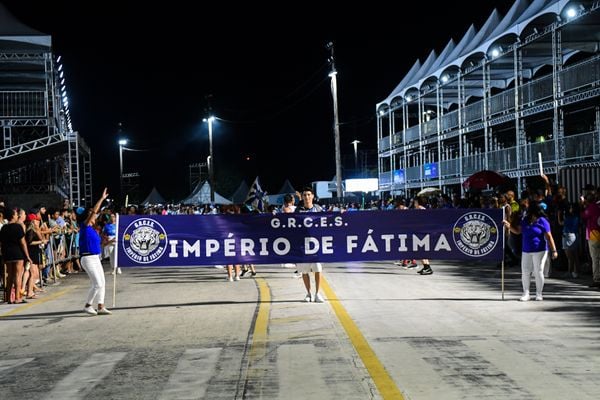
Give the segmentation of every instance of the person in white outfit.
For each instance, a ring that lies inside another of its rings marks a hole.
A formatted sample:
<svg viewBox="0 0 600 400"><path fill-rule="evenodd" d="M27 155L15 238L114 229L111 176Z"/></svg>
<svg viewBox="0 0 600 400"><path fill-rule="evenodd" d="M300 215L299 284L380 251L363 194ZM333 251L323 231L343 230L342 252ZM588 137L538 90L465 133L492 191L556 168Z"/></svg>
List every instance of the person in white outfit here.
<svg viewBox="0 0 600 400"><path fill-rule="evenodd" d="M105 288L105 279L100 257L101 253L101 240L100 236L94 227L96 223L97 214L103 201L108 197L107 189L105 188L101 197L92 208L85 209L80 207L76 210L77 218L81 228L79 238L81 261L82 268L86 271L91 281L91 285L83 311L88 314L93 315L108 315L113 313L104 306ZM96 301L98 305L98 310L94 309L93 305Z"/></svg>
<svg viewBox="0 0 600 400"><path fill-rule="evenodd" d="M527 209L526 215L521 221L520 226L511 226L509 222L504 219L503 224L513 233L518 235L522 233L522 249L523 253L521 262L523 294L519 301L530 301L530 286L531 274L534 274L536 285L536 294L535 301L543 301L544 271L544 266L548 257L548 247L550 247L552 260L558 257L556 245L551 234L550 225L541 207L538 203L534 202Z"/></svg>
<svg viewBox="0 0 600 400"><path fill-rule="evenodd" d="M307 291L304 301L309 302L313 301L319 303L325 302L322 296L319 292L322 272L322 264L317 262L318 263L306 263L298 264L298 271L302 273L303 282ZM295 209L298 212L321 212L324 210L317 204L313 204L314 194L311 187L305 187L302 192L302 198L303 204ZM309 272L313 272L315 277L315 293L313 298L311 292L310 277Z"/></svg>
<svg viewBox="0 0 600 400"><path fill-rule="evenodd" d="M121 268L118 268L115 263L115 258L114 256L116 240L116 216L113 212L110 215L110 222L105 225L102 231L102 242L104 243L102 257L104 259L108 258L112 270L111 275L116 273L121 274Z"/></svg>

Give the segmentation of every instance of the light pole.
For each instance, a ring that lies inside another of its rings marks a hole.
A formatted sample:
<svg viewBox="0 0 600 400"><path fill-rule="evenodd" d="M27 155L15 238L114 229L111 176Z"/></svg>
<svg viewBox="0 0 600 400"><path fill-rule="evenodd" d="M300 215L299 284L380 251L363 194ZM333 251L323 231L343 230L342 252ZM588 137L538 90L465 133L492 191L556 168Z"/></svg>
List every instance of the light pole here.
<svg viewBox="0 0 600 400"><path fill-rule="evenodd" d="M328 76L331 78L331 89L333 101L334 113L334 127L335 149L336 173L336 177L337 197L341 198L343 194L342 191L342 173L341 162L340 139L337 94L337 72L335 68L333 42L330 42L325 46L330 50L331 54L329 60L331 66L331 70Z"/></svg>
<svg viewBox="0 0 600 400"><path fill-rule="evenodd" d="M354 141L350 143L353 144L354 150L355 169L357 172L358 168L357 151L357 147L360 142L361 141L355 140Z"/></svg>
<svg viewBox="0 0 600 400"><path fill-rule="evenodd" d="M125 139L119 139L118 143L119 145L119 151L120 171L120 193L121 197L124 195L123 190L123 146L127 145L127 140Z"/></svg>
<svg viewBox="0 0 600 400"><path fill-rule="evenodd" d="M214 159L213 155L212 134L212 125L215 118L213 115L203 119L204 122L208 122L209 140L209 155L210 161L208 166L209 168L209 175L210 195L210 199L211 203L214 203Z"/></svg>

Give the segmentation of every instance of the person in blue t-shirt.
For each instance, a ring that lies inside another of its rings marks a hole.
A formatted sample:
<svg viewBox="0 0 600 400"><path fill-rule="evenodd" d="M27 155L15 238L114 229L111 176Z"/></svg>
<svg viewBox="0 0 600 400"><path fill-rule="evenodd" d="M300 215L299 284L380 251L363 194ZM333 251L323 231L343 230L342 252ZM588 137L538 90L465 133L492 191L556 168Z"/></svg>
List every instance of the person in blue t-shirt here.
<svg viewBox="0 0 600 400"><path fill-rule="evenodd" d="M104 271L100 260L101 250L101 238L95 228L96 220L101 204L108 196L107 189L105 188L101 197L93 207L85 209L81 206L76 210L77 220L80 225L80 233L79 242L82 268L86 271L90 279L92 285L88 293L87 300L84 308L84 312L91 315L108 315L113 313L104 306L105 288L105 282ZM93 304L96 300L98 304L98 310L94 309Z"/></svg>
<svg viewBox="0 0 600 400"><path fill-rule="evenodd" d="M104 259L108 258L109 260L113 276L116 272L121 274L121 269L116 267L114 257L116 238L116 216L113 212L110 215L110 221L103 227L102 234L102 241L103 245L102 254L102 258Z"/></svg>

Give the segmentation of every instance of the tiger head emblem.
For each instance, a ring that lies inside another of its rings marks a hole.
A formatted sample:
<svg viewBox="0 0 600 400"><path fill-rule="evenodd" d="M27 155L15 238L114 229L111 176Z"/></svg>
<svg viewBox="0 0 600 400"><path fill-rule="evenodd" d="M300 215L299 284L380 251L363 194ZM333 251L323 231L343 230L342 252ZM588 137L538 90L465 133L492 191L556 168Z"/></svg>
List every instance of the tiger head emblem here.
<svg viewBox="0 0 600 400"><path fill-rule="evenodd" d="M150 227L146 226L142 226L134 230L131 235L130 245L139 255L144 256L148 255L158 247L160 243L159 238L160 233L156 230Z"/></svg>
<svg viewBox="0 0 600 400"><path fill-rule="evenodd" d="M464 243L473 249L479 249L483 245L487 243L490 239L490 225L478 220L473 220L465 223L460 231L460 237L463 242Z"/></svg>

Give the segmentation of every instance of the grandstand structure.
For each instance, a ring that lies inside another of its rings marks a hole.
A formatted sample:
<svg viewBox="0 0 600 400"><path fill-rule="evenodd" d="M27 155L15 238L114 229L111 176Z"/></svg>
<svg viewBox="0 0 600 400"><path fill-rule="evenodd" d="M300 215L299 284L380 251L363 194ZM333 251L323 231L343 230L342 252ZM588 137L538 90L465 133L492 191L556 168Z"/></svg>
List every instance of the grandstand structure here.
<svg viewBox="0 0 600 400"><path fill-rule="evenodd" d="M92 203L91 151L79 134L72 127L66 88L66 81L60 60L53 52L51 36L34 30L17 20L5 7L0 4L0 123L3 141L0 145L0 192L3 199L22 206L29 206L37 202L60 205L68 201L71 206Z"/></svg>
<svg viewBox="0 0 600 400"><path fill-rule="evenodd" d="M439 54L432 50L424 62L417 61L387 98L376 106L377 118L379 187L382 192L411 195L423 187L436 186L448 193L463 191L462 184L467 177L480 170L494 170L513 178L519 191L524 187L526 177L540 174L540 153L544 174L560 181L565 170L579 169L598 172L600 167L600 1L534 0L517 0L503 17L495 9L479 30L472 25L457 44L452 38Z"/></svg>

